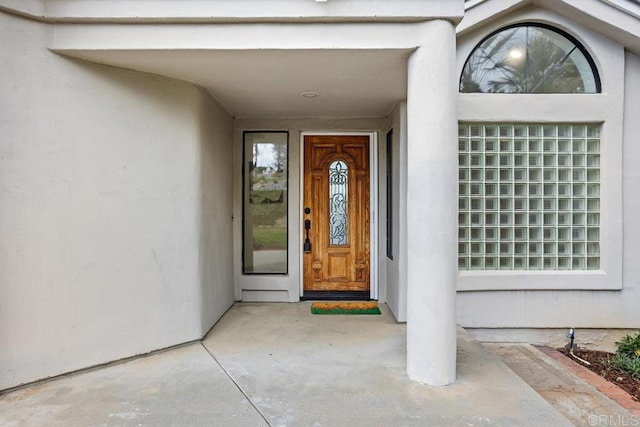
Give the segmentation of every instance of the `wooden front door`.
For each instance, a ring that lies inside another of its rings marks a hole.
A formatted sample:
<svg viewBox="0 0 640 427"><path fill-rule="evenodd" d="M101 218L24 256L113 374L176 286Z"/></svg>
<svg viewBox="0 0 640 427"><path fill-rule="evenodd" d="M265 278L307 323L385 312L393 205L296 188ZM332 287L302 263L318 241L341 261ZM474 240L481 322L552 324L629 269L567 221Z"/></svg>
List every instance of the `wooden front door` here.
<svg viewBox="0 0 640 427"><path fill-rule="evenodd" d="M369 136L341 136L317 135L304 137L304 177L303 238L309 237L304 246L304 291L368 291L370 286L370 203Z"/></svg>

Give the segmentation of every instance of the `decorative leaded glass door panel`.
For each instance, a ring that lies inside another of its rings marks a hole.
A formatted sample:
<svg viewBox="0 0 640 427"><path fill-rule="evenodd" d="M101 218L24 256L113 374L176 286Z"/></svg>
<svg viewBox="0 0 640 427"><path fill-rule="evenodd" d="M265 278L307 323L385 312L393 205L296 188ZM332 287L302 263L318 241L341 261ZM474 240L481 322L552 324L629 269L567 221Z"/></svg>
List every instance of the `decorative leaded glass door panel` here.
<svg viewBox="0 0 640 427"><path fill-rule="evenodd" d="M368 291L370 284L370 211L369 136L340 136L316 135L305 136L304 183L304 205L305 237L309 239L304 246L304 291Z"/></svg>

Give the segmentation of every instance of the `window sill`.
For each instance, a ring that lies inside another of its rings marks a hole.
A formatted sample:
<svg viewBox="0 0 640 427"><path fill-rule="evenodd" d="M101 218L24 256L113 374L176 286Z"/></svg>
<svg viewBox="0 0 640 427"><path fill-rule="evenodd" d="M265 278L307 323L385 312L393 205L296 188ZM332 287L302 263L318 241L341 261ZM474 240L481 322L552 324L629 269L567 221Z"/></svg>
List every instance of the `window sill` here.
<svg viewBox="0 0 640 427"><path fill-rule="evenodd" d="M622 278L603 270L583 271L514 271L467 271L459 272L458 276L457 291L462 292L485 291L539 290L622 290Z"/></svg>

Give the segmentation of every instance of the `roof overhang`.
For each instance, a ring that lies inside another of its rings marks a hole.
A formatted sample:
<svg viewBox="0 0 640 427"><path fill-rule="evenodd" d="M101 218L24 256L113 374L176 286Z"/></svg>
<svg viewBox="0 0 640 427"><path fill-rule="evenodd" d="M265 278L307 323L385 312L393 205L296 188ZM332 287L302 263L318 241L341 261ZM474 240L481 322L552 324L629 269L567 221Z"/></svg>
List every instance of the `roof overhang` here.
<svg viewBox="0 0 640 427"><path fill-rule="evenodd" d="M50 49L64 55L102 64L158 74L192 82L207 89L235 117L384 117L397 102L406 98L407 74L407 59L420 43L425 23L297 23L187 24L177 25L155 24L92 24L88 25L54 24ZM319 92L320 96L310 99L300 96L305 91Z"/></svg>
<svg viewBox="0 0 640 427"><path fill-rule="evenodd" d="M113 0L0 0L0 10L51 25L51 38L48 47L56 53L101 64L157 74L188 81L206 89L235 117L384 117L399 100L406 99L407 58L421 43L421 26L435 19L451 21L455 26L463 17L464 0ZM300 95L309 90L320 95L311 99Z"/></svg>
<svg viewBox="0 0 640 427"><path fill-rule="evenodd" d="M162 22L166 23L183 22L320 22L416 22L434 19L445 19L458 23L464 12L463 0L267 0L217 0L213 1L193 0L0 0L0 11L2 9L41 21L76 23L99 22L137 23Z"/></svg>
<svg viewBox="0 0 640 427"><path fill-rule="evenodd" d="M200 49L175 49L153 50L144 49L140 50L76 50L62 53L93 62L167 76L194 83L208 90L227 111L235 117L385 117L398 101L406 98L406 61L412 50L404 49L292 49L285 50L263 49L240 50ZM315 97L304 96L305 91L317 93Z"/></svg>
<svg viewBox="0 0 640 427"><path fill-rule="evenodd" d="M457 28L458 35L463 35L525 7L536 6L557 13L618 43L636 54L640 54L640 3L636 0L466 0L465 5L465 15Z"/></svg>

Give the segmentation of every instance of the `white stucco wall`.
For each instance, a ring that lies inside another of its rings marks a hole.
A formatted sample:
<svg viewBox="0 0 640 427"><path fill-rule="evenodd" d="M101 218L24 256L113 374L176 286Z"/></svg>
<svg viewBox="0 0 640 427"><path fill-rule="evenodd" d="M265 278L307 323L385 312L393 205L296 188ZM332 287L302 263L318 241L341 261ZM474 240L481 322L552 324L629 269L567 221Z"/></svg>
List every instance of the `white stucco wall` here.
<svg viewBox="0 0 640 427"><path fill-rule="evenodd" d="M123 66L118 57L131 49L147 52L170 48L187 51L298 49L298 53L330 48L412 50L420 41L419 21L438 4L444 15L456 20L463 2L406 0L401 8L384 1L302 2L282 16L273 9L257 9L264 1L226 2L214 17L205 2L28 1L21 12L52 23L36 22L0 12L0 301L0 389L202 337L235 299L249 301L298 301L300 294L301 205L300 200L300 134L304 131L374 131L378 134L379 208L380 301L387 301L398 321L406 321L407 218L407 106L402 100L387 118L233 118L201 88L180 81L67 59L47 51L46 46ZM640 320L636 299L640 290L640 227L635 219L639 210L640 126L635 118L640 108L640 57L623 49L624 37L613 38L607 28L586 27L556 13L527 5L510 16L489 17L483 28L466 29L458 41L459 68L475 42L472 38L515 20L531 19L557 25L576 35L589 49L602 73L605 94L581 97L579 105L567 97L541 96L519 109L516 95L489 103L473 95L458 105L461 120L526 121L586 120L603 123L604 192L611 203L603 205L605 249L616 270L607 284L587 290L574 277L570 285L554 273L554 288L571 287L575 290L544 290L544 280L513 277L501 281L501 291L487 290L487 281L466 277L457 298L458 322L469 327L637 327ZM242 134L243 130L288 130L289 134L289 273L285 276L243 275L241 269ZM394 260L385 258L384 136L394 127ZM302 10L314 24L199 25L206 21L298 19ZM187 79L185 74L171 74L148 57L143 69ZM128 6L136 5L149 25L133 25L139 18ZM323 38L316 35L327 26L316 21L337 21ZM281 77L291 95L300 98L289 79ZM0 6L20 7L17 0L0 0ZM77 24L85 19L106 18L105 23ZM163 20L184 20L184 25L158 24ZM398 12L420 6L402 19ZM377 22L365 25L344 17ZM287 98L264 97L285 104Z"/></svg>
<svg viewBox="0 0 640 427"><path fill-rule="evenodd" d="M385 227L385 234L381 234L381 263L384 267L384 282L386 286L387 303L397 321L405 322L407 298L406 293L406 263L407 259L406 246L406 176L407 146L407 133L406 100L397 104L389 116L388 129L393 129L392 168L392 225L393 259L389 259L386 255L386 226ZM387 169L381 169L380 175L381 179L381 218L386 225L386 184L384 177ZM386 165L386 148L380 158L381 165ZM386 140L383 135L381 142Z"/></svg>
<svg viewBox="0 0 640 427"><path fill-rule="evenodd" d="M465 292L458 292L458 322L465 327L525 328L530 327L637 328L640 323L640 313L637 308L640 286L638 261L640 253L640 227L636 218L640 203L638 188L640 181L637 165L640 160L640 125L636 118L640 103L636 94L640 92L640 61L638 56L627 51L617 44L564 19L547 12L537 12L548 22L566 28L582 40L594 56L603 80L603 93L591 101L579 102L579 99L549 101L528 101L526 111L520 108L515 95L509 113L497 103L486 109L477 109L473 113L471 104L460 102L462 120L470 120L475 113L475 120L528 121L573 121L586 120L603 122L602 147L603 170L602 239L603 252L608 258L607 266L611 268L599 273L602 279L601 290L588 290L585 282L576 281L577 275L565 276L564 285L568 290L554 291L543 290L545 278L520 280L526 275L510 275L511 284L504 281L506 290L510 285L512 290L490 291L482 277L474 285L472 272L466 275ZM526 286L537 283L543 285L534 290L526 290Z"/></svg>
<svg viewBox="0 0 640 427"><path fill-rule="evenodd" d="M638 302L640 298L640 238L640 223L637 219L640 211L640 169L638 165L640 161L640 124L637 119L640 108L640 99L638 95L640 91L640 56L627 52L625 56L625 108L623 132L624 136L623 153L623 231L623 292L621 296L622 307L628 312L629 325L636 328L640 325L640 313L638 309Z"/></svg>
<svg viewBox="0 0 640 427"><path fill-rule="evenodd" d="M0 12L0 132L0 369L0 389L199 338L233 301L230 248L230 149L231 119L206 93L192 85L165 78L70 60L53 54L44 48L49 30L48 26ZM216 231L209 225L220 222L224 228Z"/></svg>
<svg viewBox="0 0 640 427"><path fill-rule="evenodd" d="M233 256L232 213L233 209L232 174L232 154L233 118L207 93L200 90L201 108L199 116L200 140L200 194L201 200L199 225L200 229L200 251L199 258L201 278L201 305L200 309L201 319L200 336L204 335L235 301L233 283Z"/></svg>

